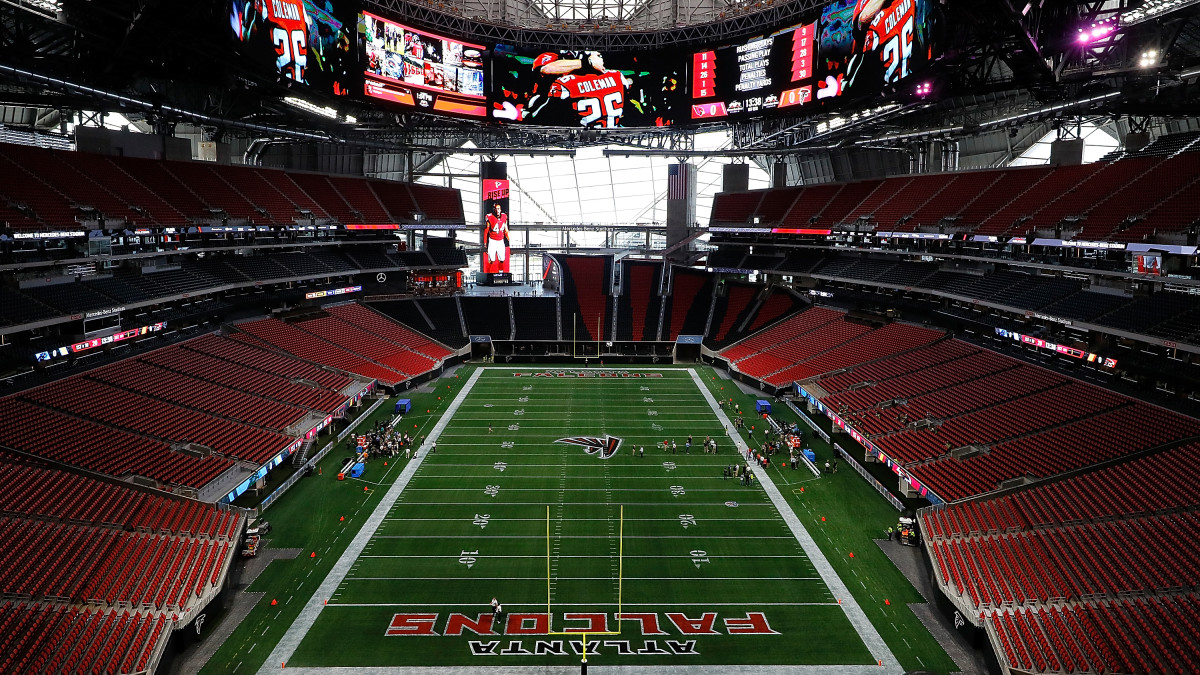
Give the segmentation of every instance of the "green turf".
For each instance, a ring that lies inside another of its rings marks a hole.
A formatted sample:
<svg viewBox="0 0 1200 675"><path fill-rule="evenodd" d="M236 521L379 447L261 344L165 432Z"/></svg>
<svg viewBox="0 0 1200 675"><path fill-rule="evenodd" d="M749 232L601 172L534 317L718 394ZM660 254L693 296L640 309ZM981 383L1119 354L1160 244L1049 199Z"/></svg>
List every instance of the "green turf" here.
<svg viewBox="0 0 1200 675"><path fill-rule="evenodd" d="M510 615L546 613L546 504L550 504L551 608L555 630L584 623L564 619L564 612L601 612L618 636L589 637L589 641L629 641L629 649L663 653L622 654L623 644L600 645L599 664L873 664L873 659L762 489L722 480L720 468L736 459L719 421L685 372L663 367L661 379L516 378L502 369L485 372L385 521L288 663L297 666L564 664L579 660L560 635L385 636L395 614L432 613L441 632L451 612L478 618L493 595L499 597ZM251 589L268 594L207 666L205 672L248 672L258 668L403 466L372 461L363 479L380 484L364 495L361 482L332 480L336 451L326 460L322 475L303 481L267 513L275 526L271 546L303 548L300 559L275 562ZM773 479L905 668L949 672L954 665L904 604L921 599L872 541L896 514L851 470L816 480L808 472L772 469ZM425 434L471 372L466 369L438 386L438 395L412 395L419 414L406 418ZM616 622L619 507L624 504L624 612L655 613L666 635L644 636L638 621ZM571 435L622 437L621 453L607 461L553 440ZM777 635L729 635L724 620L744 617L762 611ZM673 611L694 619L715 611L714 633L685 638L666 616ZM740 395L732 384L703 367L699 373L715 395L734 399L748 412L754 398ZM683 440L690 432L698 443L709 433L720 440L720 454L684 453ZM551 654L472 656L471 640L497 651L515 646ZM677 439L678 454L666 454L659 445L664 437ZM698 654L675 655L691 639ZM815 448L822 464L830 450L818 442ZM646 446L644 459L631 453L634 445ZM390 417L386 403L375 417Z"/></svg>

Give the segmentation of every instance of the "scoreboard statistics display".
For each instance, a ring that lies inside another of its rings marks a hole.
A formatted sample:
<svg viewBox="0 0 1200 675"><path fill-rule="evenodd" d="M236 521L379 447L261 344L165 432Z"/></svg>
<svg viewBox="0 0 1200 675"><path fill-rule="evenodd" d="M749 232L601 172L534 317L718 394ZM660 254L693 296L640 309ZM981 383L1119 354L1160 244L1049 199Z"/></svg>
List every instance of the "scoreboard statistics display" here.
<svg viewBox="0 0 1200 675"><path fill-rule="evenodd" d="M675 123L675 111L686 102L683 64L663 53L604 53L597 51L550 51L497 45L492 52L492 93L490 99L490 120L502 123L524 123L551 126L598 128L667 126Z"/></svg>
<svg viewBox="0 0 1200 675"><path fill-rule="evenodd" d="M833 0L812 23L799 24L771 34L738 43L694 51L690 56L689 73L690 109L687 116L692 121L756 115L775 111L794 113L815 105L832 103L835 99L858 100L877 96L927 67L937 56L932 36L934 19L933 0Z"/></svg>
<svg viewBox="0 0 1200 675"><path fill-rule="evenodd" d="M252 67L263 72L274 72L277 76L309 86L317 93L338 96L349 95L355 75L356 57L353 47L353 25L358 12L348 0L323 0L319 3L309 0L230 0L228 22L239 51Z"/></svg>
<svg viewBox="0 0 1200 675"><path fill-rule="evenodd" d="M731 45L694 52L691 56L690 73L690 119L698 121L717 118L758 115L766 111L803 106L813 101L815 24L802 24L774 34Z"/></svg>
<svg viewBox="0 0 1200 675"><path fill-rule="evenodd" d="M485 119L487 111L485 91L484 46L420 31L364 11L360 16L358 30L363 54L364 76L364 92L367 97L423 111Z"/></svg>

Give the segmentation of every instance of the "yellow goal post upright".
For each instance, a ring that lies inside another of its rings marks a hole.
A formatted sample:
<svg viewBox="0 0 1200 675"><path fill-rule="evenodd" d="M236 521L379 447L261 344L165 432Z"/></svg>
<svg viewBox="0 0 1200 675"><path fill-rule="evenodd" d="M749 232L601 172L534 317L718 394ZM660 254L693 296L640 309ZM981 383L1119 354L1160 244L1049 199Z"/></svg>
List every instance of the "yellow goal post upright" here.
<svg viewBox="0 0 1200 675"><path fill-rule="evenodd" d="M582 663L586 669L587 657L587 635L621 635L623 600L623 539L624 505L620 505L620 515L618 541L618 610L616 616L618 630L614 631L592 632L568 631L554 631L552 626L551 599L551 542L550 519L550 505L546 506L546 560L547 582L547 617L548 635L582 636Z"/></svg>

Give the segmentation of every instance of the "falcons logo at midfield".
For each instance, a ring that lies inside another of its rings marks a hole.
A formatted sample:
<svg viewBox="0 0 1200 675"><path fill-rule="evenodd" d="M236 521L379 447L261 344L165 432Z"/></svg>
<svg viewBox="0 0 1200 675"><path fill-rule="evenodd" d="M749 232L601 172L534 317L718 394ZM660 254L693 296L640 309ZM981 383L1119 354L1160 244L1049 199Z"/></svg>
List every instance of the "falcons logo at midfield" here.
<svg viewBox="0 0 1200 675"><path fill-rule="evenodd" d="M580 437L564 438L556 440L555 442L582 446L587 454L599 454L600 458L606 460L615 455L619 449L622 443L622 438L607 436L605 438L587 437Z"/></svg>

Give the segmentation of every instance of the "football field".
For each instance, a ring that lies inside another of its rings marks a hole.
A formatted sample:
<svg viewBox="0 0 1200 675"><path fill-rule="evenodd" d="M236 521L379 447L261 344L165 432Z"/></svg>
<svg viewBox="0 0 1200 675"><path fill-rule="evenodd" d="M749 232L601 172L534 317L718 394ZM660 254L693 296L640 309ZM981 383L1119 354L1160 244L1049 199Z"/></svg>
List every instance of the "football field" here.
<svg viewBox="0 0 1200 675"><path fill-rule="evenodd" d="M371 486L370 477L392 472L373 459L365 487L387 492L266 661L262 672L286 668L457 666L578 666L586 646L590 666L677 666L713 672L732 672L727 666L787 667L788 672L900 672L894 658L772 481L760 468L752 486L722 475L725 466L745 462L735 446L744 445L710 391L692 370L661 368L578 372L531 367L476 369L429 433L437 448L404 465L400 475ZM717 454L704 453L702 445L709 435L717 441ZM790 476L794 485L813 475L799 470ZM504 612L493 615L492 597L501 603ZM663 440L676 442L676 451L664 450Z"/></svg>

